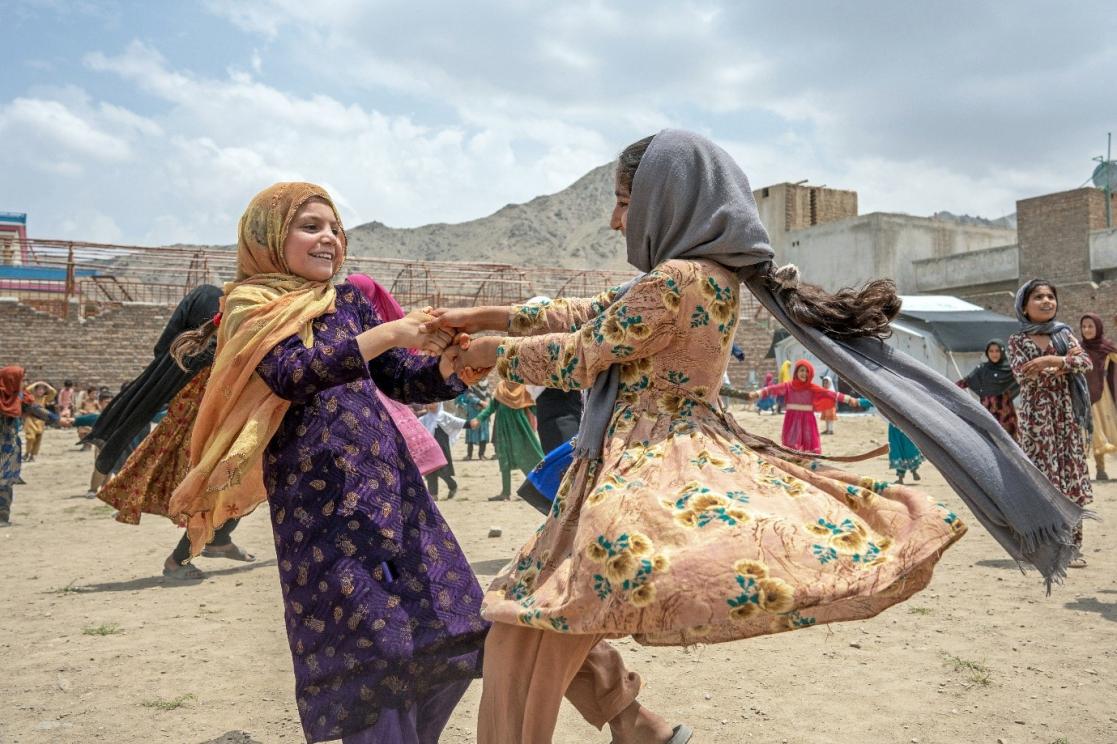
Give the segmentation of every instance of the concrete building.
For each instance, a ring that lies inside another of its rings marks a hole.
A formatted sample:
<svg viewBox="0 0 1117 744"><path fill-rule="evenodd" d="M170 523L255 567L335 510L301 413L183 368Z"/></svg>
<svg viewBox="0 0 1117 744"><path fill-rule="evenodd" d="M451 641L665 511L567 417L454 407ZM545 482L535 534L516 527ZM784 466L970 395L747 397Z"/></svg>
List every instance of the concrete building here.
<svg viewBox="0 0 1117 744"><path fill-rule="evenodd" d="M759 189L754 192L762 220L768 228L772 245L780 262L790 262L799 266L806 280L829 289L860 285L869 279L887 277L895 280L901 293L919 293L916 262L972 254L978 251L1001 249L1016 243L1016 230L945 219L878 212L859 216L856 192L799 184L784 183Z"/></svg>

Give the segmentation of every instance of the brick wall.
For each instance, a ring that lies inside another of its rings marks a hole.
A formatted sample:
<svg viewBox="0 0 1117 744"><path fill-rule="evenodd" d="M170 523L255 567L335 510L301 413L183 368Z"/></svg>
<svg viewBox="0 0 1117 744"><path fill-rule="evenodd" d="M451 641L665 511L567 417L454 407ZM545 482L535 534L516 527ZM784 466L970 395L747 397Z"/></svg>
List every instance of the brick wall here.
<svg viewBox="0 0 1117 744"><path fill-rule="evenodd" d="M66 378L80 385L105 385L114 390L122 383L135 377L150 362L152 349L174 307L139 304L127 304L82 321L72 318L67 320L42 312L9 298L0 298L0 365L15 364L25 367L28 381L44 379L59 388ZM756 372L758 380L762 382L766 371L774 370L774 360L763 358L771 343L773 321L763 312L763 317L742 319L736 331L735 342L746 353L745 363L730 360L729 373L736 386L747 386L750 370Z"/></svg>
<svg viewBox="0 0 1117 744"><path fill-rule="evenodd" d="M70 379L81 385L105 385L114 390L122 383L133 378L150 362L153 348L174 307L145 304L125 304L84 320L73 317L67 320L34 309L10 298L0 298L0 365L16 364L25 368L28 382L43 379L60 388L64 379Z"/></svg>
<svg viewBox="0 0 1117 744"><path fill-rule="evenodd" d="M795 230L857 216L858 212L857 195L855 191L840 190L813 186L788 184L786 188L785 217L785 231Z"/></svg>
<svg viewBox="0 0 1117 744"><path fill-rule="evenodd" d="M1019 264L1021 282L1040 275L1058 284L1068 284L1091 280L1089 252L1089 232L1105 227L1105 193L1095 188L1081 188L1017 201ZM1116 194L1113 204L1117 205Z"/></svg>
<svg viewBox="0 0 1117 744"><path fill-rule="evenodd" d="M1117 282L1107 281L1096 285L1090 282L1057 283L1059 302L1058 318L1074 328L1076 334L1079 319L1087 312L1094 312L1101 316L1105 324L1106 335L1112 338L1117 336ZM969 294L964 292L959 294L961 298L995 312L1015 317L1014 300L1014 292L975 293Z"/></svg>

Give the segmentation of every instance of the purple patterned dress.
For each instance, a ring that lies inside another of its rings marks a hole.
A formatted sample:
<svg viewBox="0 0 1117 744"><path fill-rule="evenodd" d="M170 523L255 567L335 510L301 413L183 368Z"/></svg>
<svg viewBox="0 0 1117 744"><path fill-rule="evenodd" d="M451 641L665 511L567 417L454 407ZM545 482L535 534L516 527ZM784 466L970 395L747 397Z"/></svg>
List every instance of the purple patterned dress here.
<svg viewBox="0 0 1117 744"><path fill-rule="evenodd" d="M378 388L397 401L422 403L453 399L466 388L456 377L443 381L437 360L394 349L365 364L355 336L380 322L368 301L348 283L337 286L336 312L314 321L314 344L308 350L295 335L275 347L256 369L272 390L293 403L265 453L264 474L273 526L289 640L293 655L297 703L308 742L345 737L345 741L435 741L470 679L480 677L486 623L480 618L481 589L451 530L432 501L401 436L375 392Z"/></svg>

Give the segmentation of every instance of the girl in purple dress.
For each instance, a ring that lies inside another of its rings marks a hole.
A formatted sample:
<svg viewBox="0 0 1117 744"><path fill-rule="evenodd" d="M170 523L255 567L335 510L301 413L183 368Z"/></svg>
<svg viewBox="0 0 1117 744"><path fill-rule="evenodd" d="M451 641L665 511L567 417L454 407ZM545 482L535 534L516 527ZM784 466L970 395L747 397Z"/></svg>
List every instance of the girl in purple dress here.
<svg viewBox="0 0 1117 744"><path fill-rule="evenodd" d="M816 402L826 399L856 407L862 406L858 399L813 383L814 369L809 361L802 359L795 363L791 381L763 388L750 394L751 399L773 396L784 396L786 401L786 410L782 432L782 444L792 449L821 455L821 442L816 418L814 413Z"/></svg>
<svg viewBox="0 0 1117 744"><path fill-rule="evenodd" d="M347 743L434 744L471 679L479 677L486 624L480 617L481 589L452 532L433 502L399 432L376 391L402 402L422 403L452 399L466 389L453 370L459 351L447 332L422 332L423 312L385 323L361 292L349 283L329 284L344 260L346 241L335 208L325 191L311 184L279 183L256 196L239 222L238 280L226 286L221 321L179 340L180 353L217 330L218 342L213 371L193 430L190 473L173 496L171 510L187 523L196 555L214 527L257 506L266 497L271 513L288 635L294 663L297 705L308 743L340 738ZM444 353L441 358L410 353L408 348Z"/></svg>

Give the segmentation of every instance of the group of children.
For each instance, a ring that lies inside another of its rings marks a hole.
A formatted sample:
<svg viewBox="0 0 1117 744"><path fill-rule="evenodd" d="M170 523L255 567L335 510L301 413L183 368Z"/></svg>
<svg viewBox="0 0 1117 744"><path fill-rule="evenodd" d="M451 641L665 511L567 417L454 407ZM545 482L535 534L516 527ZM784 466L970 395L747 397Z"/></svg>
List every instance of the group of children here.
<svg viewBox="0 0 1117 744"><path fill-rule="evenodd" d="M904 357L879 354L875 345L900 307L888 281L836 296L800 281L791 267L776 267L746 176L728 154L700 135L669 129L629 146L618 160L612 228L625 236L629 261L642 275L594 298L545 300L507 307L403 310L386 305L361 277L333 283L345 259L347 240L331 196L313 183L276 183L253 198L238 225L237 276L221 290L213 316L203 310L163 351L185 372L174 385L136 399L168 406L167 417L128 457L104 490L128 490L121 507L165 514L186 528L182 565L207 550L227 551L227 527L266 501L271 520L300 717L307 741L435 743L471 679L484 677L476 737L480 744L549 743L564 696L595 727L609 726L613 741L685 744L693 733L639 704L640 680L606 639L629 636L645 644L682 645L727 641L870 617L923 589L942 553L966 532L958 517L914 490L839 470L822 455L814 411L820 401L875 407L922 442L966 503L983 503L984 523L1017 560L1034 563L1050 583L1077 553L1070 536L1082 518L972 411L966 394ZM430 492L453 474L417 464L425 449L442 454L458 425L475 431L491 417L506 499L513 469L530 470L544 455L527 414L533 400L525 384L584 394L586 403L569 460L546 520L484 591ZM815 384L810 363L797 363L788 380L754 393L785 398L784 446L747 434L716 400L739 314L742 283L815 355L866 396L858 399ZM455 421L438 408L493 370L501 380L488 404ZM18 374L0 369L0 444L6 420L27 410ZM397 403L424 406L418 428L434 442L434 449L397 410ZM941 408L908 409L918 385ZM879 378L869 373L870 362L896 372Z"/></svg>

